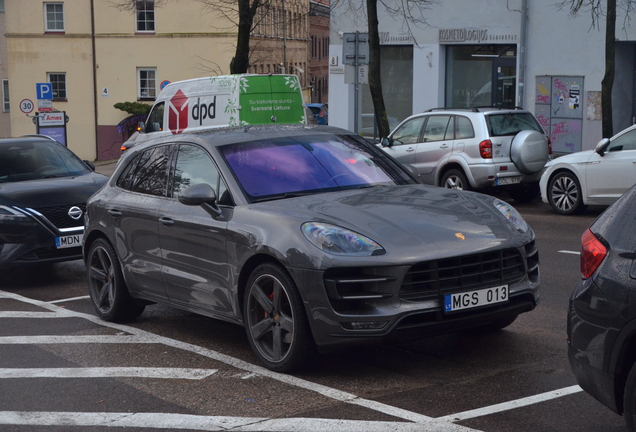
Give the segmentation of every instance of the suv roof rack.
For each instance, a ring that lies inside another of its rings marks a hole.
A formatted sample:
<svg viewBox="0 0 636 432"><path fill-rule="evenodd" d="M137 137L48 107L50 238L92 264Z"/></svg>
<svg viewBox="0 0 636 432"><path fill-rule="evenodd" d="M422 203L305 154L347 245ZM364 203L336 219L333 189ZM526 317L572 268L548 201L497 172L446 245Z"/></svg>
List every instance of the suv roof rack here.
<svg viewBox="0 0 636 432"><path fill-rule="evenodd" d="M514 107L489 106L488 106L480 106L476 107L463 107L459 108L449 107L445 107L431 108L422 112L446 111L452 110L455 111L461 111L480 112L487 109L496 110L524 110L524 108L516 106Z"/></svg>

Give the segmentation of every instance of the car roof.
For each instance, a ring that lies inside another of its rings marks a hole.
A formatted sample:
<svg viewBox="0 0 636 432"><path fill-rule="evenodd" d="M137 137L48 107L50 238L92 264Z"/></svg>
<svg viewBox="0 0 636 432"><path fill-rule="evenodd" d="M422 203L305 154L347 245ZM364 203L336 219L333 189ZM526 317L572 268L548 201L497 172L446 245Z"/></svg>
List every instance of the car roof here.
<svg viewBox="0 0 636 432"><path fill-rule="evenodd" d="M432 108L425 111L422 113L441 112L458 112L465 113L469 112L476 113L484 113L484 114L496 112L499 113L526 113L530 111L518 107L512 108L493 107L489 106L484 106L482 107L458 108L446 108L442 107L438 108Z"/></svg>
<svg viewBox="0 0 636 432"><path fill-rule="evenodd" d="M59 143L55 140L49 137L45 137L37 135L29 135L25 136L11 138L0 138L0 144L13 143L27 143L37 141L41 141L49 143Z"/></svg>
<svg viewBox="0 0 636 432"><path fill-rule="evenodd" d="M304 135L329 134L346 135L359 136L353 132L338 127L308 124L282 124L280 125L254 125L248 126L215 128L179 134L178 142L200 142L213 147L253 140L299 136ZM133 147L131 150L139 148L145 148L149 146L164 143L175 143L175 136L171 136L159 138L147 141L138 146Z"/></svg>

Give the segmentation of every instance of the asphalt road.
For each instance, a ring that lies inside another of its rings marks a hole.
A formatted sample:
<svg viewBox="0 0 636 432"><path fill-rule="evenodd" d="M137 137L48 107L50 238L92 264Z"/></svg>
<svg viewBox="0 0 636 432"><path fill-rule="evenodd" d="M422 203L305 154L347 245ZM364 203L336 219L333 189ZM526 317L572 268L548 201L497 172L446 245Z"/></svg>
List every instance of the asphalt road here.
<svg viewBox="0 0 636 432"><path fill-rule="evenodd" d="M547 205L538 202L516 205L536 233L540 256L542 281L540 306L502 331L488 335L466 332L392 345L361 347L319 357L313 368L294 375L275 374L259 367L241 327L154 304L137 321L121 326L96 320L87 296L85 270L81 260L32 270L19 270L0 273L0 431L9 431L186 431L193 430L274 431L539 431L624 431L623 419L577 388L566 358L565 322L568 297L579 279L580 236L603 208L591 208L581 216L565 217L553 213Z"/></svg>

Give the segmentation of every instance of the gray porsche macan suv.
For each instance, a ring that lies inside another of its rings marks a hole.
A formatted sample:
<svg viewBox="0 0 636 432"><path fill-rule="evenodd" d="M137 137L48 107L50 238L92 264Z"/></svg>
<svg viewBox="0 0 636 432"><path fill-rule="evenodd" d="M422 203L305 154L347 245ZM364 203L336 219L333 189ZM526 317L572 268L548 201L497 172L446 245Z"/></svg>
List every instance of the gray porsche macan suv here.
<svg viewBox="0 0 636 432"><path fill-rule="evenodd" d="M89 200L84 248L90 294L97 314L105 320L122 321L140 316L148 303L159 302L245 326L252 349L266 368L287 372L303 365L312 353L355 343L367 343L402 337L421 337L469 328L500 329L512 323L519 314L534 309L539 297L539 264L533 231L511 205L489 195L420 185L403 166L355 134L335 127L291 125L222 129L163 138L135 147L124 154L108 184Z"/></svg>

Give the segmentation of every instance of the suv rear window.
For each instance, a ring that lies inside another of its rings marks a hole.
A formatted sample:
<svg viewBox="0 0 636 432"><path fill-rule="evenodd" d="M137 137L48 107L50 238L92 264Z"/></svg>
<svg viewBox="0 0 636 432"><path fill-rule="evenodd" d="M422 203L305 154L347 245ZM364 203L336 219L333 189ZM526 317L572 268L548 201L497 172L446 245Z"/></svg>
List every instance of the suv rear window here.
<svg viewBox="0 0 636 432"><path fill-rule="evenodd" d="M514 135L523 130L534 130L543 133L545 133L532 114L528 113L507 113L503 114L492 114L486 116L490 136L503 136Z"/></svg>

